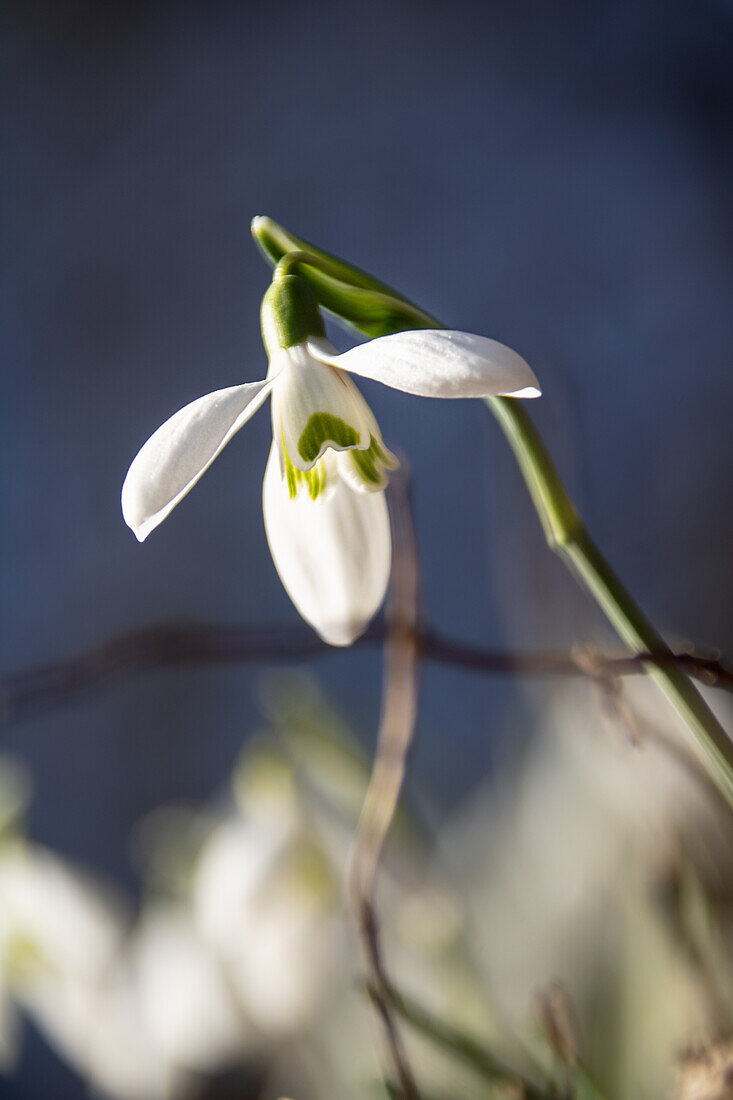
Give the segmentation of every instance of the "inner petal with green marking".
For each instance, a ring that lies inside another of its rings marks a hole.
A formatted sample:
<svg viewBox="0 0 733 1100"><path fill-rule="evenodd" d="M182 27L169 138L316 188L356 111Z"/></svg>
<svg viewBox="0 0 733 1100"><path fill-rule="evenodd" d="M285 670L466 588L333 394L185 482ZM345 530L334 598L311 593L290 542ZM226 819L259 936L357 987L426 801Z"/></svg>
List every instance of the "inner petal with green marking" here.
<svg viewBox="0 0 733 1100"><path fill-rule="evenodd" d="M380 492L387 486L387 471L397 467L398 461L385 446L372 411L349 376L312 358L301 344L285 350L289 361L278 377L272 396L273 434L278 447L281 473L291 499L295 499L302 490L314 501L328 499L340 476L351 489L360 492Z"/></svg>
<svg viewBox="0 0 733 1100"><path fill-rule="evenodd" d="M387 471L396 469L399 465L399 460L386 448L380 434L376 436L372 435L369 447L363 450L354 449L338 457L339 474L354 490L365 492L379 492L386 488L388 481Z"/></svg>
<svg viewBox="0 0 733 1100"><path fill-rule="evenodd" d="M343 449L358 447L359 443L359 436L357 429L342 419L330 413L320 411L312 413L298 440L298 451L302 458L307 462L317 461L323 450L333 446Z"/></svg>
<svg viewBox="0 0 733 1100"><path fill-rule="evenodd" d="M302 344L286 349L287 364L278 377L273 392L272 410L274 438L282 441L293 466L305 472L311 469L328 450L342 451L354 448L366 449L370 444L369 413L363 398L349 378L337 370L312 358Z"/></svg>

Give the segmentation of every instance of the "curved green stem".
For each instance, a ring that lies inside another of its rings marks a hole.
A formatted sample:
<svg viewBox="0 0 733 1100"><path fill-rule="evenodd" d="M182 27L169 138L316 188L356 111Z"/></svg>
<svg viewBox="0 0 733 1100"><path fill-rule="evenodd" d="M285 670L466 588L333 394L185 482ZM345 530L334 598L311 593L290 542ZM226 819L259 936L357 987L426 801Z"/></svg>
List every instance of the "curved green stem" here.
<svg viewBox="0 0 733 1100"><path fill-rule="evenodd" d="M670 650L615 574L584 526L562 482L551 458L536 428L523 405L508 398L488 398L485 402L498 420L516 457L542 525L548 545L562 558L571 571L596 601L622 640L635 650L667 655ZM650 666L649 672L694 736L698 753L703 759L711 776L728 802L733 808L733 742L688 677L677 668Z"/></svg>
<svg viewBox="0 0 733 1100"><path fill-rule="evenodd" d="M586 530L535 425L520 401L500 397L485 399L513 450L541 523L547 541L597 603L623 641L635 650L667 655L670 650L621 583ZM252 232L263 254L274 267L288 252L311 253L315 265L308 267L299 256L302 277L307 281L322 306L359 331L373 337L412 328L442 328L446 327L395 291L365 273L296 237L269 219L260 218L253 221ZM649 667L649 672L695 738L695 747L728 804L733 808L733 742L687 676L676 667Z"/></svg>

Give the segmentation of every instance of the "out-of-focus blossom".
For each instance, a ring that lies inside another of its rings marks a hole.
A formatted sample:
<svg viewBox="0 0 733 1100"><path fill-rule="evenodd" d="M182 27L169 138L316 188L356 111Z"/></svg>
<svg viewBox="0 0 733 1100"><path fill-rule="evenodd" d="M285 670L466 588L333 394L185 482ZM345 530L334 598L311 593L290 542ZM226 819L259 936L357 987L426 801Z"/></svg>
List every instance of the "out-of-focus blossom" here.
<svg viewBox="0 0 733 1100"><path fill-rule="evenodd" d="M0 954L4 962L4 969L14 987L23 991L48 973L59 979L91 984L101 979L116 957L124 934L124 926L116 909L95 885L39 845L17 841L0 847Z"/></svg>
<svg viewBox="0 0 733 1100"><path fill-rule="evenodd" d="M49 1040L90 1084L105 1094L125 1100L166 1100L172 1093L171 1069L150 1045L139 1023L129 988L118 977L127 925L118 908L91 880L42 847L15 839L0 846L0 958L5 995L32 1017Z"/></svg>
<svg viewBox="0 0 733 1100"><path fill-rule="evenodd" d="M705 859L721 866L727 857L725 842L714 849L726 829L695 764L684 760L672 718L660 726L657 706L648 703L647 684L638 683L626 690L633 712L639 714L638 747L620 722L608 724L585 687L559 690L548 707L546 692L537 714L535 734L516 775L480 792L457 819L445 842L445 854L463 881L472 948L485 987L509 1026L522 1030L528 1026L534 991L559 977L568 990L590 1057L614 1095L664 1096L671 1082L673 1052L709 1028L704 986L687 950L677 944L664 910L660 887L670 856L707 838Z"/></svg>
<svg viewBox="0 0 733 1100"><path fill-rule="evenodd" d="M156 906L145 913L130 946L132 968L139 1005L141 1024L154 1046L175 1066L198 1072L212 1071L240 1060L247 1048L247 1026L232 997L225 969L203 940L184 907Z"/></svg>
<svg viewBox="0 0 733 1100"><path fill-rule="evenodd" d="M319 1009L334 979L347 965L338 891L334 870L321 843L291 808L290 813L283 808L277 825L267 814L241 812L222 822L203 847L195 869L192 898L194 915L201 933L225 965L238 998L249 1019L263 1033L273 1038L306 1026Z"/></svg>
<svg viewBox="0 0 733 1100"><path fill-rule="evenodd" d="M120 965L98 986L77 986L47 980L36 985L27 1003L30 1012L51 1044L70 1064L93 1090L114 1100L171 1100L185 1094L186 1078L156 1047L143 1025L135 986L122 959Z"/></svg>

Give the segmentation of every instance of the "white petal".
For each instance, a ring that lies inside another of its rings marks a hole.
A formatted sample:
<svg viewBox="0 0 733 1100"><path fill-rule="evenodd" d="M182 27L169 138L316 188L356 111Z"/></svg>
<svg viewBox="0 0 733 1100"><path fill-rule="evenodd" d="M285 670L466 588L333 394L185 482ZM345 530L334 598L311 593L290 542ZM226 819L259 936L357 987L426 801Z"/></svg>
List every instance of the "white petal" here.
<svg viewBox="0 0 733 1100"><path fill-rule="evenodd" d="M282 370L273 394L273 436L279 448L283 443L291 462L302 471L310 470L328 448L339 450L354 448L364 449L369 446L370 436L368 423L369 411L361 394L348 377L312 357L303 343L287 349L281 357L287 364ZM324 345L335 353L335 349L325 340Z"/></svg>
<svg viewBox="0 0 733 1100"><path fill-rule="evenodd" d="M313 501L303 492L292 500L280 476L276 448L272 447L263 483L263 505L266 534L275 565L283 585L303 618L310 623L323 639L333 645L349 645L363 632L384 598L391 566L391 541L388 511L383 493L356 493L339 479L332 495L325 501Z"/></svg>
<svg viewBox="0 0 733 1100"><path fill-rule="evenodd" d="M175 1064L194 1071L209 1072L234 1059L242 1044L242 1026L225 971L198 931L190 914L182 906L151 905L140 921L132 942L132 956L143 1025L158 1049Z"/></svg>
<svg viewBox="0 0 733 1100"><path fill-rule="evenodd" d="M536 377L527 363L512 349L489 338L461 332L442 330L415 330L377 338L355 347L340 355L334 355L327 341L316 338L307 341L310 354L325 363L415 395L444 398L473 398L491 396L538 397L541 392Z"/></svg>
<svg viewBox="0 0 733 1100"><path fill-rule="evenodd" d="M39 845L14 845L6 844L0 859L0 912L2 919L0 938L20 941L34 949L28 953L28 962L39 964L29 968L26 977L30 981L46 969L58 976L89 983L96 982L112 963L120 947L124 930L122 919L98 888L70 865Z"/></svg>
<svg viewBox="0 0 733 1100"><path fill-rule="evenodd" d="M123 484L121 500L124 519L141 542L159 525L195 484L222 449L262 404L277 378L271 375L267 380L222 389L197 399L170 417L147 441L134 460Z"/></svg>

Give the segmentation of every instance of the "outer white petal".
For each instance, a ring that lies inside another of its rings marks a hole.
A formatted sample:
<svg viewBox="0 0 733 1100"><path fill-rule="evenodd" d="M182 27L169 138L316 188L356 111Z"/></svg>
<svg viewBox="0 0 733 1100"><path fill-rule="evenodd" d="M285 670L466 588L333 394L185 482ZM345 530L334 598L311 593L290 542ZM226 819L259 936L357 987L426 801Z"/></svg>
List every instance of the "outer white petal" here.
<svg viewBox="0 0 733 1100"><path fill-rule="evenodd" d="M276 376L271 375L267 380L221 389L197 399L170 417L147 441L132 463L122 488L121 501L124 519L141 542L159 525L195 484L227 443L261 405L271 390Z"/></svg>
<svg viewBox="0 0 733 1100"><path fill-rule="evenodd" d="M415 395L444 398L474 398L488 396L538 397L541 392L536 377L527 363L512 349L489 338L461 332L442 330L415 330L377 338L336 356L327 341L315 338L308 341L308 351L316 358L333 366Z"/></svg>
<svg viewBox="0 0 733 1100"><path fill-rule="evenodd" d="M304 493L291 500L280 476L276 448L272 447L263 483L263 505L266 533L275 565L284 587L300 613L330 645L349 645L363 632L384 598L391 566L391 542L388 512L383 493L356 493L339 479L332 495L325 501L311 501Z"/></svg>

